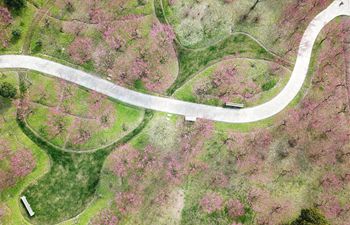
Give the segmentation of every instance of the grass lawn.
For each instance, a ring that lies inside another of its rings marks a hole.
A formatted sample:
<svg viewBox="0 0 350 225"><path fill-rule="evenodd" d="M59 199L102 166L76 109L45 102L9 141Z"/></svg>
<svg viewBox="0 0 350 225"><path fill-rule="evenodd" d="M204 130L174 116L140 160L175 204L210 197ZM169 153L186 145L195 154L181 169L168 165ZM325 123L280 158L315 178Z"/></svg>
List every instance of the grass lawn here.
<svg viewBox="0 0 350 225"><path fill-rule="evenodd" d="M182 46L177 45L178 52L179 66L179 74L176 80L173 84L168 90L168 94L172 94L180 87L193 75L204 69L209 66L214 64L219 61L223 59L225 56L232 55L239 57L255 58L258 59L272 60L274 57L264 49L257 43L248 37L244 35L240 34L236 34L225 39L219 42L212 46L203 49L197 50L186 49L181 47Z"/></svg>
<svg viewBox="0 0 350 225"><path fill-rule="evenodd" d="M11 40L8 48L0 48L0 53L4 54L8 54L13 53L11 54L17 53L15 54L21 53L22 49L22 48L26 34L29 30L30 24L34 16L36 11L35 7L30 4L27 4L27 7L22 11L20 15L17 15L13 16L13 21L9 27L7 29L10 34L13 30L17 30L21 33L20 38L17 40Z"/></svg>
<svg viewBox="0 0 350 225"><path fill-rule="evenodd" d="M211 94L203 99L196 94L196 87L201 87L207 83L209 84L212 79L213 74L221 67L228 68L232 65L237 69L238 73L248 80L252 80L257 86L259 91L251 98L246 99L233 97L230 101L233 102L242 102L247 107L258 105L263 103L269 100L278 94L289 80L290 71L282 66L278 66L279 70L275 72L269 71L269 66L276 65L271 62L261 60L249 59L234 58L222 61L206 69L195 76L186 83L174 93L174 97L181 100L217 106L223 106L224 102L217 97L215 94ZM268 85L268 88L264 87Z"/></svg>
<svg viewBox="0 0 350 225"><path fill-rule="evenodd" d="M0 138L5 140L10 143L12 149L20 149L25 148L31 150L36 160L36 167L31 173L22 179L18 180L15 185L0 192L0 202L4 204L9 209L6 215L0 223L5 224L17 225L30 224L26 221L25 221L22 215L26 213L22 207L19 198L24 188L39 178L49 170L49 159L45 152L34 143L24 134L22 132L16 121L16 108L8 101L0 97L0 111L2 118L0 121ZM18 80L16 72L3 72L0 76L0 82L6 81L17 85Z"/></svg>
<svg viewBox="0 0 350 225"><path fill-rule="evenodd" d="M28 221L41 224L52 224L66 220L76 215L83 210L86 206L93 198L99 179L99 173L107 152L105 151L100 151L90 154L76 154L60 152L54 149L46 149L52 161L50 172L43 177L36 183L29 186L24 192L36 215Z"/></svg>
<svg viewBox="0 0 350 225"><path fill-rule="evenodd" d="M29 186L24 192L33 209L37 215L29 220L37 224L53 224L64 221L76 216L84 210L99 194L95 195L99 182L101 169L106 157L115 146L111 146L106 148L92 153L83 153L85 154L63 152L59 150L47 145L45 141L39 137L37 137L28 129L22 124L22 128L28 136L43 148L47 153L51 160L51 168L49 172L37 182ZM152 117L152 113L147 112L144 120L138 127L122 138L114 145L116 146L127 142L140 132ZM104 200L97 199L97 206L95 203L82 214L86 221L98 209L100 204L105 205Z"/></svg>
<svg viewBox="0 0 350 225"><path fill-rule="evenodd" d="M32 84L28 90L33 111L26 120L29 126L37 133L54 145L63 148L71 150L89 150L103 147L111 144L122 137L135 128L141 123L144 114L143 110L123 104L107 98L102 100L102 106L110 107L111 111L112 120L111 124L106 127L102 127L97 124L95 117L103 114L104 110L96 110L92 116L89 110L93 101L91 93L85 89L79 87L75 85L60 82L58 79L43 76L35 72L29 72L28 78ZM63 115L62 119L65 126L65 130L56 136L52 136L48 131L48 126L52 109L58 107L61 109L65 109L69 108L68 112ZM74 144L73 138L75 133L79 132L74 126L75 123L79 123L85 128L89 129L91 136L86 142L79 144ZM70 96L62 100L62 93L69 92ZM62 88L63 84L66 87Z"/></svg>

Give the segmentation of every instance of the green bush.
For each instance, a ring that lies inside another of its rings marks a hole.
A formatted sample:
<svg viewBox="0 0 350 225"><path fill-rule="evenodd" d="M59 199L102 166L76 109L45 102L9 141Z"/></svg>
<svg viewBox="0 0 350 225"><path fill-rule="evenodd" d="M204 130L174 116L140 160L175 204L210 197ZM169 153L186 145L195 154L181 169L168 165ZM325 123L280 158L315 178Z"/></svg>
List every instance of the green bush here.
<svg viewBox="0 0 350 225"><path fill-rule="evenodd" d="M15 97L17 93L17 89L12 84L7 82L3 82L0 86L0 96L4 97L5 98L13 98Z"/></svg>
<svg viewBox="0 0 350 225"><path fill-rule="evenodd" d="M11 42L14 43L15 43L20 39L21 35L21 31L22 30L16 29L12 31L12 35Z"/></svg>
<svg viewBox="0 0 350 225"><path fill-rule="evenodd" d="M289 225L330 225L326 220L324 216L316 209L302 209L301 212L300 216L294 221Z"/></svg>
<svg viewBox="0 0 350 225"><path fill-rule="evenodd" d="M271 89L276 85L277 81L274 79L271 80L265 83L261 86L263 91L267 91Z"/></svg>
<svg viewBox="0 0 350 225"><path fill-rule="evenodd" d="M13 10L19 11L20 10L26 6L26 0L4 0L5 5L9 8Z"/></svg>
<svg viewBox="0 0 350 225"><path fill-rule="evenodd" d="M39 53L42 49L42 45L43 45L42 41L38 40L40 41L35 42L35 45L32 50L32 53Z"/></svg>

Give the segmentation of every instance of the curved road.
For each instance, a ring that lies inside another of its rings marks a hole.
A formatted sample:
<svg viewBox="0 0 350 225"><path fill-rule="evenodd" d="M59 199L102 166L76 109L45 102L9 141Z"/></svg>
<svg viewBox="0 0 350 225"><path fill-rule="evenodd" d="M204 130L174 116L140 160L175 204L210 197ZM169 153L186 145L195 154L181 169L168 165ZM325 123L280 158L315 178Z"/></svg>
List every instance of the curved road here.
<svg viewBox="0 0 350 225"><path fill-rule="evenodd" d="M350 16L350 0L335 0L332 4L314 18L307 28L302 38L297 58L290 80L282 91L275 97L266 103L253 107L241 109L231 109L186 102L168 98L149 95L133 91L114 84L98 77L87 73L58 63L32 56L16 55L4 55L0 56L0 68L19 68L37 71L75 83L79 85L106 95L110 97L129 104L144 108L195 118L201 118L223 122L236 123L244 123L258 121L273 116L281 111L293 100L300 90L307 75L312 52L312 49L318 35L321 31L323 27L337 16L345 15Z"/></svg>

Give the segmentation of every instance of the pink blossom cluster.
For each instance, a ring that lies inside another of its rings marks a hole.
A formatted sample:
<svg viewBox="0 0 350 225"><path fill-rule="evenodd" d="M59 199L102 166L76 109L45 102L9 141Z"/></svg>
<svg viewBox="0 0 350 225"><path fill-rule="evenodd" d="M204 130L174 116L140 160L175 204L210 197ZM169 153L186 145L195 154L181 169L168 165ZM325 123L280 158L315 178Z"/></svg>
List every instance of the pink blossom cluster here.
<svg viewBox="0 0 350 225"><path fill-rule="evenodd" d="M143 152L137 150L130 145L126 144L121 147L111 155L111 159L110 168L117 176L121 177L125 177L129 175L129 171L135 173L135 171L144 171L150 169L152 169L156 162L154 157L154 153L155 149L150 145L146 146Z"/></svg>
<svg viewBox="0 0 350 225"><path fill-rule="evenodd" d="M5 26L11 23L12 22L12 18L11 14L8 9L4 7L0 7L0 26Z"/></svg>
<svg viewBox="0 0 350 225"><path fill-rule="evenodd" d="M119 218L114 214L112 210L103 210L96 216L95 216L91 222L92 225L118 225L119 223Z"/></svg>
<svg viewBox="0 0 350 225"><path fill-rule="evenodd" d="M144 78L148 76L150 73L149 65L145 60L141 58L136 58L132 65L132 72L134 75L136 79Z"/></svg>
<svg viewBox="0 0 350 225"><path fill-rule="evenodd" d="M50 108L50 112L48 116L48 120L47 124L48 128L48 131L51 137L54 137L58 135L63 132L66 128L63 115L61 111L56 107L52 107L54 108Z"/></svg>
<svg viewBox="0 0 350 225"><path fill-rule="evenodd" d="M143 199L142 201L142 197L139 193L131 191L126 191L128 192L119 192L116 194L115 201L117 207L120 213L125 214L134 212L141 206Z"/></svg>
<svg viewBox="0 0 350 225"><path fill-rule="evenodd" d="M204 212L205 211L207 213L211 213L216 211L220 211L223 207L224 205L224 201L222 197L219 194L215 193L206 193L202 198L200 201L200 205Z"/></svg>
<svg viewBox="0 0 350 225"><path fill-rule="evenodd" d="M245 213L244 205L238 200L236 199L230 199L229 201L228 199L227 206L229 215L233 218L240 217L238 216L243 216Z"/></svg>
<svg viewBox="0 0 350 225"><path fill-rule="evenodd" d="M104 32L103 33L104 38L107 43L111 49L118 50L121 48L125 45L125 41L117 34L116 35L116 30L114 27L108 26Z"/></svg>
<svg viewBox="0 0 350 225"><path fill-rule="evenodd" d="M175 33L170 25L163 24L159 22L156 22L152 24L151 35L154 39L159 40L161 44L171 44L175 38Z"/></svg>
<svg viewBox="0 0 350 225"><path fill-rule="evenodd" d="M69 54L72 58L75 61L80 64L82 64L90 60L92 56L93 48L93 42L90 38L86 37L76 37L75 39L70 45L68 49Z"/></svg>
<svg viewBox="0 0 350 225"><path fill-rule="evenodd" d="M12 18L11 14L8 9L0 6L0 30L1 28L0 37L0 47L8 47L9 43L9 37L8 33L6 29L8 25L12 22Z"/></svg>
<svg viewBox="0 0 350 225"><path fill-rule="evenodd" d="M36 164L34 157L31 152L31 151L24 149L23 149L15 152L11 157L10 162L12 171L14 176L19 177L23 177L27 175L35 168Z"/></svg>
<svg viewBox="0 0 350 225"><path fill-rule="evenodd" d="M166 177L168 181L175 184L179 184L181 182L182 178L183 169L183 165L179 160L172 156L167 164L166 173Z"/></svg>
<svg viewBox="0 0 350 225"><path fill-rule="evenodd" d="M341 180L336 174L332 173L327 173L322 177L321 182L322 187L326 190L340 190L342 188L343 182Z"/></svg>

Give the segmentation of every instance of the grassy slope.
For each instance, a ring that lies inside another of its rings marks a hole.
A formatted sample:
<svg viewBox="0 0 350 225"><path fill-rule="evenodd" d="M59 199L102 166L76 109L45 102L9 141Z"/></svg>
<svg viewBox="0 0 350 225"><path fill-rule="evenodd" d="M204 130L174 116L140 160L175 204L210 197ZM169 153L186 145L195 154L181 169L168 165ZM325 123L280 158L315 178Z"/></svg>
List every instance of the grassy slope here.
<svg viewBox="0 0 350 225"><path fill-rule="evenodd" d="M179 65L179 74L174 84L168 89L168 93L172 94L188 80L190 76L216 62L226 56L230 55L234 55L242 57L254 58L261 59L272 60L273 56L251 39L244 35L238 34L229 37L222 41L221 41L214 45L204 49L198 50L193 50L185 49L178 45L177 47L178 51Z"/></svg>
<svg viewBox="0 0 350 225"><path fill-rule="evenodd" d="M259 86L266 82L273 80L277 81L277 85L269 90L261 92L258 98L245 103L246 106L251 106L258 105L262 103L267 101L278 94L283 88L289 80L289 71L285 69L283 72L279 72L276 74L269 74L268 69L268 62L258 60L250 59L231 59L228 61L235 65L240 69L239 71L247 77L253 77L253 78ZM223 63L219 62L219 63L212 66L197 74L174 93L174 96L178 99L193 102L208 104L212 104L217 106L221 106L224 104L217 101L200 102L193 90L193 86L200 83L200 81L204 81L213 74L216 70ZM255 65L254 67L246 66L248 62Z"/></svg>
<svg viewBox="0 0 350 225"><path fill-rule="evenodd" d="M76 153L66 153L47 145L45 141L35 135L21 123L23 131L33 140L43 148L51 158L52 164L51 171L36 183L28 187L24 192L36 213L35 217L30 221L37 224L52 224L72 218L82 212L92 200L97 189L100 177L100 171L106 157L111 150L116 146L127 142L140 132L152 117L152 113L147 112L145 118L139 126L121 139L114 145L93 153L78 154ZM95 209L89 209L91 212Z"/></svg>
<svg viewBox="0 0 350 225"><path fill-rule="evenodd" d="M14 30L19 30L21 33L21 37L15 42L11 42L8 48L4 49L5 48L0 48L0 53L4 54L15 53L21 53L23 44L24 42L25 36L29 29L31 20L34 18L35 11L35 7L31 6L33 5L28 4L26 8L22 11L20 15L14 16L13 20L14 20L8 29L11 33L13 29Z"/></svg>
<svg viewBox="0 0 350 225"><path fill-rule="evenodd" d="M116 119L113 125L106 129L99 128L98 132L94 132L89 140L84 144L77 146L65 146L69 149L78 150L85 150L99 148L106 145L109 145L124 136L136 127L141 121L144 113L143 110L120 103L110 99L110 104L113 104L116 112ZM35 72L29 72L29 78L32 84L28 92L32 92L31 97L32 101L39 101L36 92L39 88L39 86L44 86L48 96L46 101L41 102L45 105L52 106L56 106L59 98L59 94L58 92L60 83L58 79L43 76ZM67 137L67 132L54 138L50 137L44 132L39 132L46 126L48 118L47 117L49 109L45 106L36 105L35 112L28 117L26 123L36 132L41 135L55 145L61 147L63 147ZM69 99L66 103L69 104L73 103L72 113L79 116L87 114L89 105L87 99L90 95L86 90L72 86L73 92L73 97ZM64 118L67 124L71 124L75 118L67 114ZM127 130L123 130L123 125L129 129Z"/></svg>
<svg viewBox="0 0 350 225"><path fill-rule="evenodd" d="M44 151L43 151L25 135L22 132L16 121L16 109L8 102L5 107L1 108L0 109L1 116L6 119L6 123L0 125L0 137L5 138L12 145L13 149L25 148L31 150L36 160L36 166L33 172L24 178L20 180L12 187L0 192L0 202L4 203L9 209L10 214L6 216L2 222L5 224L28 224L22 217L21 213L25 213L19 201L19 197L24 188L44 174L49 170L49 159ZM17 77L16 73L10 72L5 72L5 77L0 79L1 82L5 80L12 83L17 83ZM5 100L1 98L0 101L4 103Z"/></svg>
<svg viewBox="0 0 350 225"><path fill-rule="evenodd" d="M275 57L268 52L257 43L250 38L244 35L240 34L234 34L208 47L195 50L186 48L182 46L179 42L176 42L176 47L178 56L179 64L179 74L176 80L167 92L169 95L172 94L180 87L194 74L215 63L219 61L224 57L230 55L236 55L241 57L245 57L261 59L271 60ZM160 0L154 0L155 13L160 22L165 23L167 22L163 11L160 4Z"/></svg>

